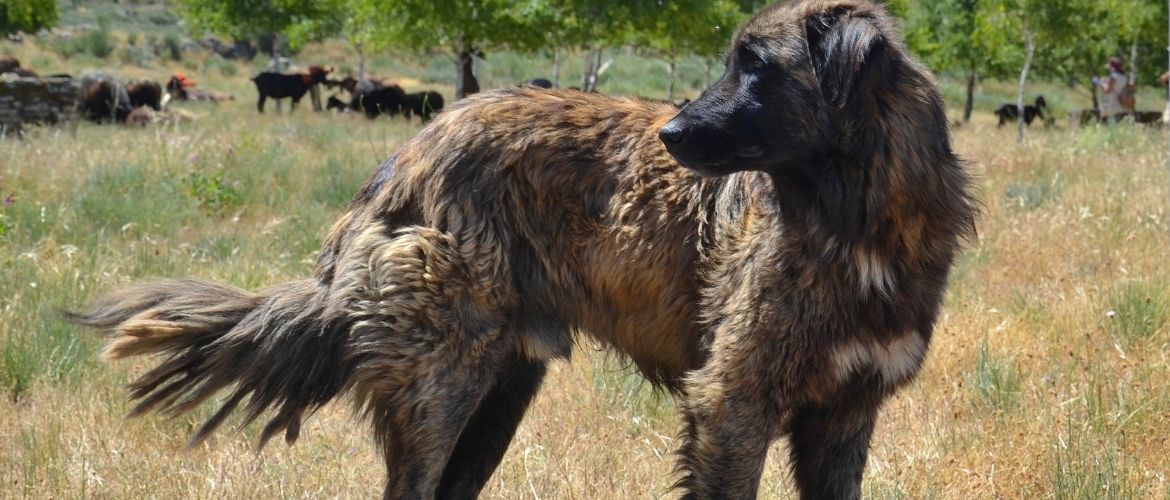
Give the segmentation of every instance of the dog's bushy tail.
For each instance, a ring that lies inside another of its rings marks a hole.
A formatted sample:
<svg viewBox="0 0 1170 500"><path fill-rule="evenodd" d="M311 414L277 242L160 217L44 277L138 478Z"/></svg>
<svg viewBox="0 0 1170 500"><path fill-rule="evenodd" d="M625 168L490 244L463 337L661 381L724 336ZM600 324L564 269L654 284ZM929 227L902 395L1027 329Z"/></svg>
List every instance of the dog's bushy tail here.
<svg viewBox="0 0 1170 500"><path fill-rule="evenodd" d="M167 357L158 365L129 384L130 397L138 402L129 415L137 416L153 410L176 416L192 409L222 389L232 387L222 407L195 432L190 443L192 447L207 438L246 397L244 426L271 408L276 412L261 433L260 446L281 430L290 444L298 438L302 418L343 392L352 371L347 364L347 329L342 319L327 319L326 290L312 280L296 281L253 294L230 286L192 280L166 280L134 286L101 299L86 313L69 313L76 322L103 330L112 338L104 353L110 360L154 353Z"/></svg>

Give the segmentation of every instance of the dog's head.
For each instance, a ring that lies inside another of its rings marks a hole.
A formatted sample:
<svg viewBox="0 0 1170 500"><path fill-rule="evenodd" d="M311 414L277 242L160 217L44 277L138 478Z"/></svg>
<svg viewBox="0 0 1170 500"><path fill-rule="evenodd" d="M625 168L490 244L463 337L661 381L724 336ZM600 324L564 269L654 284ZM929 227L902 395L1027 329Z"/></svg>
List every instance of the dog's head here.
<svg viewBox="0 0 1170 500"><path fill-rule="evenodd" d="M759 13L737 32L727 57L726 71L719 81L683 109L660 130L660 137L671 154L683 165L705 175L723 175L746 170L777 170L788 164L823 155L841 134L853 133L850 124L869 103L878 83L892 78L889 61L895 52L888 49L891 22L882 10L863 0L811 0L770 7Z"/></svg>

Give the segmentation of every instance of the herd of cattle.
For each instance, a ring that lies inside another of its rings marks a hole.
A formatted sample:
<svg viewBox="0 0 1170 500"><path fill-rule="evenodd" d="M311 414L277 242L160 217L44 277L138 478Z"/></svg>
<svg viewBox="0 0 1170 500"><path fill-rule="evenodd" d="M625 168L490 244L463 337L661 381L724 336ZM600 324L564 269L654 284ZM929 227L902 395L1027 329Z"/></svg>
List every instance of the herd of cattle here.
<svg viewBox="0 0 1170 500"><path fill-rule="evenodd" d="M352 77L336 80L328 78L331 68L310 65L304 72L292 74L265 71L252 79L258 93L257 110L263 114L266 101L271 98L279 104L281 99L289 99L293 110L306 94L311 94L315 108L319 110L319 85L339 91L328 98L326 109L360 113L371 119L381 115L391 116L401 115L409 120L415 115L425 122L444 107L443 97L436 91L406 92L401 86L376 79L359 80ZM149 122L153 115L165 109L170 101L229 101L235 98L230 94L197 88L195 82L181 73L173 74L165 85L149 80L121 81L108 74L93 71L84 73L77 80L79 113L82 118L99 123L111 122L136 124ZM0 75L10 73L22 78L42 78L37 72L21 66L19 60L9 56L0 56ZM54 74L43 78L73 79L69 74ZM343 100L344 94L349 94L348 100Z"/></svg>

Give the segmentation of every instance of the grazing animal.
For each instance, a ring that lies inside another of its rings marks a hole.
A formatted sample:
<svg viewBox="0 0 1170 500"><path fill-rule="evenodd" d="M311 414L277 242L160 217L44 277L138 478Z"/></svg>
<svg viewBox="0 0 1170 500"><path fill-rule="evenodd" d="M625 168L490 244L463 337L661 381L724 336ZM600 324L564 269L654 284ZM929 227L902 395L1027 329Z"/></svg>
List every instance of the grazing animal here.
<svg viewBox="0 0 1170 500"><path fill-rule="evenodd" d="M1025 124L1029 126L1037 116L1048 126L1054 121L1054 117L1048 116L1046 118L1047 105L1043 96L1038 96L1035 101L1035 105L1025 105ZM997 128L1001 127L1007 122L1014 122L1018 120L1019 113L1017 104L1013 103L1004 103L994 111L998 118L998 123Z"/></svg>
<svg viewBox="0 0 1170 500"><path fill-rule="evenodd" d="M348 110L350 105L337 97L338 96L333 95L328 97L327 101L326 110L334 110L342 112Z"/></svg>
<svg viewBox="0 0 1170 500"><path fill-rule="evenodd" d="M1135 123L1144 125L1159 124L1162 122L1163 112L1157 111L1134 111L1128 114L1132 116Z"/></svg>
<svg viewBox="0 0 1170 500"><path fill-rule="evenodd" d="M15 74L19 77L24 77L35 78L39 76L35 71L21 67L20 62L17 58L10 56L0 56L0 75L7 73L11 73Z"/></svg>
<svg viewBox="0 0 1170 500"><path fill-rule="evenodd" d="M258 112L263 113L266 99L270 98L277 99L289 98L291 102L290 113L313 85L326 83L326 76L331 70L317 66L311 66L306 73L289 75L272 72L265 72L260 74L252 79L257 89L259 96L257 106Z"/></svg>
<svg viewBox="0 0 1170 500"><path fill-rule="evenodd" d="M438 92L430 91L423 91L421 92L405 94L403 98L402 110L405 117L409 119L414 115L420 116L423 123L430 122L432 115L441 111L444 105L444 101L442 97Z"/></svg>
<svg viewBox="0 0 1170 500"><path fill-rule="evenodd" d="M367 118L373 119L382 114L393 116L403 111L406 100L406 95L402 88L396 85L378 86L364 90L357 91L353 96L350 103L350 109L363 111Z"/></svg>
<svg viewBox="0 0 1170 500"><path fill-rule="evenodd" d="M75 319L113 335L105 353L110 359L156 353L166 357L129 385L136 416L149 411L185 412L225 389L224 405L194 432L193 443L207 438L239 404L246 403L245 423L272 409L259 441L283 433L288 442L298 439L302 418L332 400L349 395L361 416L370 421L386 467L385 498L467 498L476 496L498 464L552 360L568 358L578 331L625 355L650 380L680 397L684 421L677 468L687 498L750 498L756 494L770 443L786 436L796 485L805 498L858 498L872 431L883 402L919 372L939 315L950 268L964 239L974 232L975 207L965 166L952 152L942 99L929 72L907 53L886 11L863 0L807 0L764 8L736 33L721 80L684 108L582 92L512 88L472 95L446 110L373 173L327 236L313 277L255 292L201 281L173 280L140 285L109 295Z"/></svg>
<svg viewBox="0 0 1170 500"><path fill-rule="evenodd" d="M12 56L0 56L0 74L11 72L17 68L20 68L20 61L16 58Z"/></svg>
<svg viewBox="0 0 1170 500"><path fill-rule="evenodd" d="M338 87L352 95L354 95L358 80L351 76L347 76L340 80L327 80L326 85L331 88Z"/></svg>
<svg viewBox="0 0 1170 500"><path fill-rule="evenodd" d="M162 88L157 82L147 80L139 80L126 84L126 90L132 108L136 108L145 106L156 111L161 110Z"/></svg>
<svg viewBox="0 0 1170 500"><path fill-rule="evenodd" d="M112 121L120 123L125 121L127 117L134 108L124 84L107 74L87 72L82 75L80 86L80 103L82 116L89 120L99 123Z"/></svg>

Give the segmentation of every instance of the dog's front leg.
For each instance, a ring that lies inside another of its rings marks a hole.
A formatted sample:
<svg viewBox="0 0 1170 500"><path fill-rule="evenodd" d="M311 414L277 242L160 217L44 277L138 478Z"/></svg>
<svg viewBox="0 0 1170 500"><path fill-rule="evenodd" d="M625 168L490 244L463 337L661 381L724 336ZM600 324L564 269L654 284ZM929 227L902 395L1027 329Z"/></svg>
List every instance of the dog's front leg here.
<svg viewBox="0 0 1170 500"><path fill-rule="evenodd" d="M763 349L753 349L750 342L733 343L721 349L717 346L709 363L687 379L687 395L684 407L685 427L677 472L683 474L676 486L685 490L684 498L695 499L727 498L732 499L755 499L769 444L775 436L781 413L768 372L769 363Z"/></svg>
<svg viewBox="0 0 1170 500"><path fill-rule="evenodd" d="M790 450L796 483L803 499L860 499L862 477L877 413L886 394L875 376L857 376L839 389L828 401L807 404L795 409L786 430L790 440Z"/></svg>

